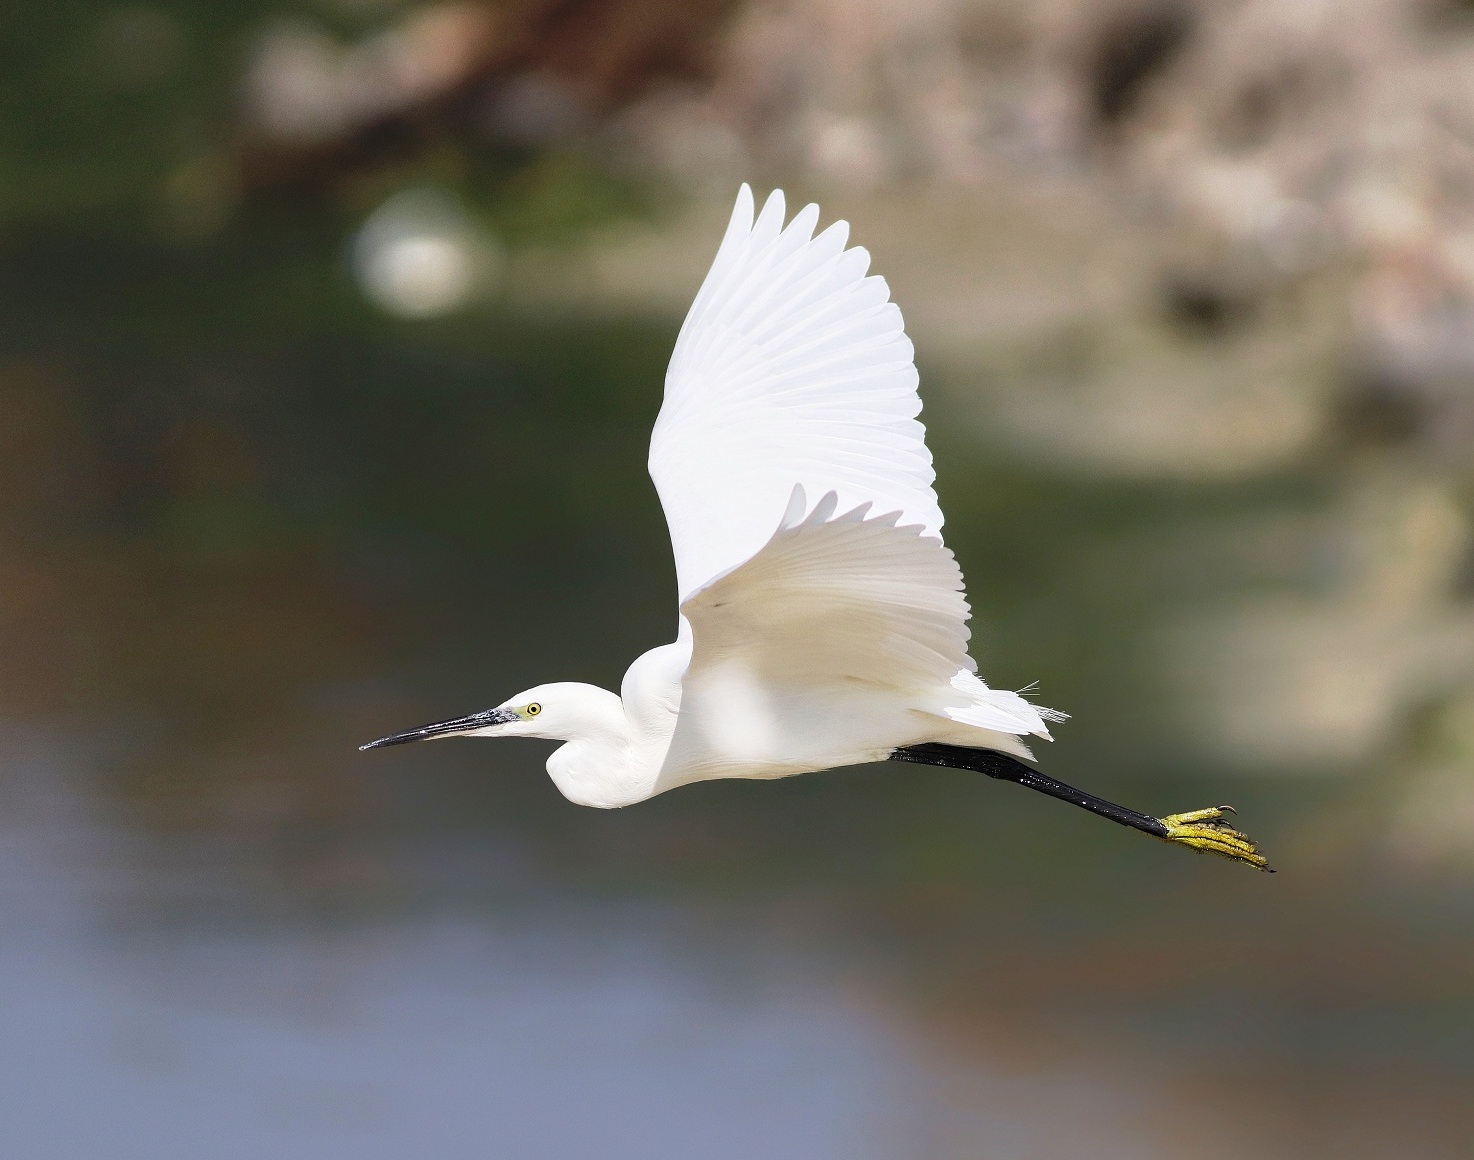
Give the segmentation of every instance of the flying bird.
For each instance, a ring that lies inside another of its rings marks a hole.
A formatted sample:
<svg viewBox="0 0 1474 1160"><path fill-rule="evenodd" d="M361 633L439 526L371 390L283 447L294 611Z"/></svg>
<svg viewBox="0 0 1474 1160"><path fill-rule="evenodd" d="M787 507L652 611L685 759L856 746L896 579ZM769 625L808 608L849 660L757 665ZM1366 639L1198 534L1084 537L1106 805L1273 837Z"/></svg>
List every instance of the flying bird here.
<svg viewBox="0 0 1474 1160"><path fill-rule="evenodd" d="M815 236L820 210L811 203L785 224L785 196L775 190L754 218L754 194L743 184L721 245L676 340L648 464L670 527L679 595L677 640L646 652L629 667L618 694L584 683L540 684L486 710L385 736L363 750L447 737L533 737L562 742L546 765L558 789L574 803L603 808L624 807L689 783L726 778L771 779L886 759L967 769L1032 788L1158 838L1268 869L1255 844L1225 821L1229 806L1155 817L1097 798L1038 772L1023 737L1050 738L1048 724L1066 716L984 683L968 651L970 611L959 566L944 542L910 339L884 278L868 274L869 253L848 245L848 224L840 220Z"/></svg>

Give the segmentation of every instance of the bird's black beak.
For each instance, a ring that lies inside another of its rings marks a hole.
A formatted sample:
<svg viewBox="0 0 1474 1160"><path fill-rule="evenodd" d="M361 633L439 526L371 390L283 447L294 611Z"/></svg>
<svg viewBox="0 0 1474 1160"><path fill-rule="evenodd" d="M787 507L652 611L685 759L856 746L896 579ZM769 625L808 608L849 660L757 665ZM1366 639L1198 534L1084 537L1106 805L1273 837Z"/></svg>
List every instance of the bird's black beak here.
<svg viewBox="0 0 1474 1160"><path fill-rule="evenodd" d="M521 720L516 712L506 709L491 709L455 719L429 724L416 728L392 734L360 746L361 751L418 741L453 736L501 724L508 724Z"/></svg>

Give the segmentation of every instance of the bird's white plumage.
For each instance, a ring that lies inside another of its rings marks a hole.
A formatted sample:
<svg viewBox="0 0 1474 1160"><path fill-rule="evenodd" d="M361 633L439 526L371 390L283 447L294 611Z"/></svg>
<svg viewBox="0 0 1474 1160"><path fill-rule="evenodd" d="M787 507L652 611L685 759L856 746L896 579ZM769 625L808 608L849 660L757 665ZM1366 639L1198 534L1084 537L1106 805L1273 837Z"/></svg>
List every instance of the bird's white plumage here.
<svg viewBox="0 0 1474 1160"><path fill-rule="evenodd" d="M783 194L773 192L754 222L752 191L744 184L715 260L681 329L667 375L665 400L652 437L650 465L670 526L683 612L695 637L683 714L751 713L752 698L689 697L715 671L729 672L738 655L755 676L750 688L782 689L789 697L826 683L885 690L895 704L996 733L1049 735L1040 711L1015 693L987 688L967 651L969 610L960 571L940 535L943 519L932 484L935 475L922 424L913 349L884 279L868 275L869 255L863 248L844 249L849 227L842 221L813 237L819 209L808 205L785 227ZM734 737L745 731L714 720L708 734ZM804 496L821 500L811 513Z"/></svg>
<svg viewBox="0 0 1474 1160"><path fill-rule="evenodd" d="M665 399L651 439L650 468L670 526L681 601L716 576L753 556L771 537L797 484L814 500L833 490L843 512L870 501L876 514L900 512L902 521L939 536L943 520L932 485L934 473L922 426L912 346L884 278L868 276L869 254L862 248L845 249L849 226L840 221L814 238L819 208L810 204L785 227L782 191L773 192L754 222L752 191L744 184L715 260L681 329L666 377Z"/></svg>
<svg viewBox="0 0 1474 1160"><path fill-rule="evenodd" d="M738 659L763 681L786 689L811 684L858 684L924 692L948 686L955 673L967 664L967 608L961 573L951 552L917 526L898 526L899 512L872 516L870 503L837 515L837 493L829 492L808 512L803 489L796 487L789 513L761 551L701 589L682 605L696 637L690 675Z"/></svg>
<svg viewBox="0 0 1474 1160"><path fill-rule="evenodd" d="M810 204L786 225L783 193L773 192L755 219L752 191L744 184L712 267L681 329L667 374L665 399L652 436L649 465L671 529L681 611L678 640L639 657L626 674L620 697L591 686L563 683L529 690L494 710L385 739L383 743L460 733L549 737L567 742L547 762L552 778L569 799L601 807L627 805L686 782L722 777L768 778L881 758L901 747L936 742L1027 754L1019 735L1049 736L1044 720L1063 716L983 684L968 653L969 611L957 562L944 544L910 341L884 279L868 275L869 253L847 246L843 221L814 236L819 210Z"/></svg>

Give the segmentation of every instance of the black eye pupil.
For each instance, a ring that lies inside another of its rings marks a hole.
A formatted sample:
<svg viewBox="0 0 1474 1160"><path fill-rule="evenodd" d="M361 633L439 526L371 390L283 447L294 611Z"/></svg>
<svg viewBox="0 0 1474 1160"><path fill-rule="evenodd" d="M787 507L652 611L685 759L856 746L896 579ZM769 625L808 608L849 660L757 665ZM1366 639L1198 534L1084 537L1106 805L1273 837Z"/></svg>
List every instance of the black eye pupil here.
<svg viewBox="0 0 1474 1160"><path fill-rule="evenodd" d="M542 710L539 704L534 703L528 706L528 710L529 715L537 715Z"/></svg>

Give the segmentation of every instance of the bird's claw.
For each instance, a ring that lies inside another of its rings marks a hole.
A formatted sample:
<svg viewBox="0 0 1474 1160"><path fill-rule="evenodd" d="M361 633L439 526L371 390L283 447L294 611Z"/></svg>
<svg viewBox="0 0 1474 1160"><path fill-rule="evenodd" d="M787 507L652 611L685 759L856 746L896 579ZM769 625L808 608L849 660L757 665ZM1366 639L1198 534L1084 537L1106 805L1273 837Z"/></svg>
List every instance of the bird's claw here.
<svg viewBox="0 0 1474 1160"><path fill-rule="evenodd" d="M1265 872L1273 872L1252 839L1232 827L1225 819L1225 814L1236 812L1229 806L1217 806L1158 818L1167 831L1159 836L1162 840L1184 845L1204 853L1211 853L1246 864Z"/></svg>

